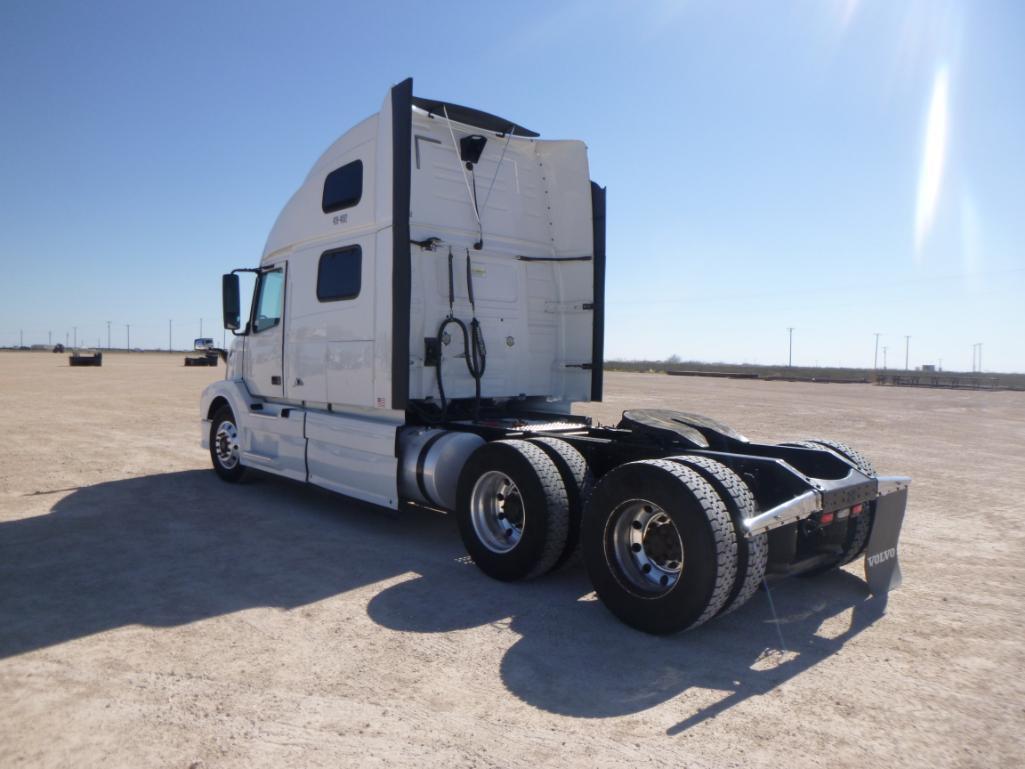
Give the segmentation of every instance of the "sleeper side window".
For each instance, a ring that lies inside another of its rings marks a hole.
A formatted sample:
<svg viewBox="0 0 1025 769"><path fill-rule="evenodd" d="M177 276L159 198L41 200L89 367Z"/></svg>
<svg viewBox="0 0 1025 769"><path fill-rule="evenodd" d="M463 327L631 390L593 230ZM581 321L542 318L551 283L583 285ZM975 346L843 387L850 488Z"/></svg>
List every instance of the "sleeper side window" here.
<svg viewBox="0 0 1025 769"><path fill-rule="evenodd" d="M325 252L320 258L318 267L317 288L317 299L322 302L354 299L360 294L362 255L360 246L356 245Z"/></svg>
<svg viewBox="0 0 1025 769"><path fill-rule="evenodd" d="M322 209L325 214L356 206L360 201L362 195L363 165L362 160L355 160L329 173L325 179L322 197Z"/></svg>
<svg viewBox="0 0 1025 769"><path fill-rule="evenodd" d="M283 304L284 274L282 269L261 273L253 323L253 332L258 333L278 325L281 320Z"/></svg>

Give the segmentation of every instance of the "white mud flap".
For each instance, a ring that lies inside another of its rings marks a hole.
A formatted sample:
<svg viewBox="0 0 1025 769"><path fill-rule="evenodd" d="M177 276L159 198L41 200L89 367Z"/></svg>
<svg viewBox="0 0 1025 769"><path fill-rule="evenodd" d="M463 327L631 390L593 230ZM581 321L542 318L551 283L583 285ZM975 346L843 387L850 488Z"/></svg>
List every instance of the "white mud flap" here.
<svg viewBox="0 0 1025 769"><path fill-rule="evenodd" d="M897 549L900 532L905 513L910 479L880 479L880 496L877 501L872 529L865 553L865 574L869 589L874 594L882 594L899 587L902 581Z"/></svg>

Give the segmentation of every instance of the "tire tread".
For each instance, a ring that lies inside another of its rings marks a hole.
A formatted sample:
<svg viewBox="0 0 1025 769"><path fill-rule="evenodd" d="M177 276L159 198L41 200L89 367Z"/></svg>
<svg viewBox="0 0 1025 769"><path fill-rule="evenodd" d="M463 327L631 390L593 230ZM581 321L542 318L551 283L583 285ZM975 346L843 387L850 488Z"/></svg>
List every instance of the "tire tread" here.
<svg viewBox="0 0 1025 769"><path fill-rule="evenodd" d="M768 559L768 536L764 533L750 539L746 538L743 529L743 520L753 516L756 511L755 499L746 482L734 471L723 463L708 457L682 455L668 458L674 462L693 468L709 482L723 500L731 515L737 544L737 575L726 602L720 610L720 614L727 614L741 607L757 592L764 578Z"/></svg>
<svg viewBox="0 0 1025 769"><path fill-rule="evenodd" d="M562 554L569 529L569 520L568 499L561 473L553 460L540 448L525 440L511 439L496 442L506 445L520 453L532 467L539 481L547 501L547 530L543 549L535 563L524 578L531 579L551 571Z"/></svg>

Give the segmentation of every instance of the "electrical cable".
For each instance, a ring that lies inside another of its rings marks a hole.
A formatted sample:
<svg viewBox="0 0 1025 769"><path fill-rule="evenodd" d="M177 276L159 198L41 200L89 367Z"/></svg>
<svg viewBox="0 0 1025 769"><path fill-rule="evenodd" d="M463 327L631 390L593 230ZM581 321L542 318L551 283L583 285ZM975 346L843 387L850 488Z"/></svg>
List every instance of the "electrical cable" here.
<svg viewBox="0 0 1025 769"><path fill-rule="evenodd" d="M447 418L450 404L445 393L443 379L443 357L440 353L446 328L452 323L462 331L463 345L463 356L469 373L475 383L475 395L473 415L475 420L479 418L481 399L481 381L485 372L487 352L480 323L476 316L475 299L473 289L472 266L469 249L466 249L466 269L467 289L472 315L469 328L466 323L454 315L454 257L450 246L448 256L449 300L450 312L439 326L437 336L439 347L439 354L435 372L439 395L440 411L437 416L429 416L421 411L421 415L429 421L436 422L443 421Z"/></svg>
<svg viewBox="0 0 1025 769"><path fill-rule="evenodd" d="M443 105L443 111L450 134L456 159L463 179L467 189L468 197L471 203L474 214L478 227L480 235L478 243L482 244L483 240L483 230L479 210L477 205L475 192L471 187L470 181L466 175L465 169L462 163L460 150L455 138L451 120L448 115L447 106Z"/></svg>
<svg viewBox="0 0 1025 769"><path fill-rule="evenodd" d="M486 211L487 206L498 175L512 135L512 130L506 136L506 140L493 177L487 193L485 197L483 206L481 208Z"/></svg>

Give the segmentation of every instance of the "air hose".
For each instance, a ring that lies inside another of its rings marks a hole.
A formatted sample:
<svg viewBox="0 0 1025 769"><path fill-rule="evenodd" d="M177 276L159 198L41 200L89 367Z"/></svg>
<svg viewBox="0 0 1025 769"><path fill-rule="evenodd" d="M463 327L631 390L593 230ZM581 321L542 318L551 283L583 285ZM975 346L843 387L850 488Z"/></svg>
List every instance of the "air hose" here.
<svg viewBox="0 0 1025 769"><path fill-rule="evenodd" d="M450 246L448 254L449 298L450 311L439 327L437 334L439 342L444 338L445 329L452 323L462 331L464 356L468 371L475 383L474 419L478 419L481 399L481 381L486 369L486 348L480 324L476 316L471 263L469 249L466 249L466 272L468 296L470 302L472 317L468 328L466 323L454 315L454 283L453 254ZM444 390L442 366L442 359L440 355L435 370L441 408L440 421L447 417L448 403Z"/></svg>

